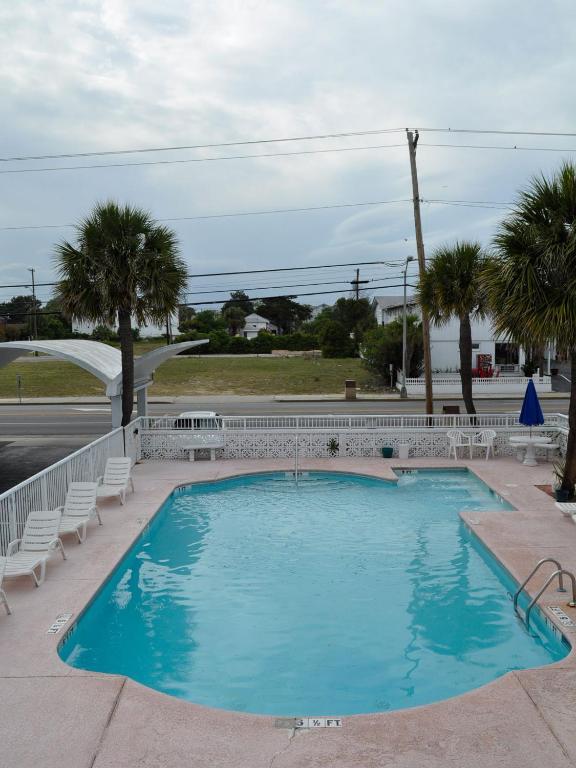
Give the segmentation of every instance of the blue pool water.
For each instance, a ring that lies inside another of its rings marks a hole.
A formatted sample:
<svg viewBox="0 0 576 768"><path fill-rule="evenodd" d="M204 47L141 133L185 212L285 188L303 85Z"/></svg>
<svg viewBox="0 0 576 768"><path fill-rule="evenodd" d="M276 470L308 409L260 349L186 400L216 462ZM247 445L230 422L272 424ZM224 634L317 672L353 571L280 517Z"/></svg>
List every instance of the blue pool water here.
<svg viewBox="0 0 576 768"><path fill-rule="evenodd" d="M506 593L514 585L458 519L459 510L505 510L510 507L467 471L423 471L401 476L397 484L367 477L330 473L312 473L298 482L277 472L185 487L174 493L95 598L59 650L63 659L75 667L125 675L163 692L213 707L272 715L341 715L398 709L436 701L473 689L514 669L548 664L565 656L569 649L542 624L538 636L529 636L515 616Z"/></svg>

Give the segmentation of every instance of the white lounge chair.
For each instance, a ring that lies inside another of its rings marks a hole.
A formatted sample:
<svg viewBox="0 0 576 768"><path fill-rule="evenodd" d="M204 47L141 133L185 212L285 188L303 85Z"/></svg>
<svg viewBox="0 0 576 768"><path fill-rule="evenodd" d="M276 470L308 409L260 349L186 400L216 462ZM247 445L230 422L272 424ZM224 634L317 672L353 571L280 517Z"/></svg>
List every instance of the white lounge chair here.
<svg viewBox="0 0 576 768"><path fill-rule="evenodd" d="M72 533L76 534L80 543L85 540L87 532L87 523L92 519L97 518L99 524L103 525L96 504L98 486L96 482L74 482L69 485L64 506L58 508L62 514L59 531L60 535Z"/></svg>
<svg viewBox="0 0 576 768"><path fill-rule="evenodd" d="M572 502L556 502L555 505L565 517L573 517L573 520L576 513L576 503Z"/></svg>
<svg viewBox="0 0 576 768"><path fill-rule="evenodd" d="M4 575L6 564L6 558L2 557L0 560L0 602L3 604L7 614L11 614L11 610L5 593L2 587L2 583Z"/></svg>
<svg viewBox="0 0 576 768"><path fill-rule="evenodd" d="M130 457L115 457L107 459L104 475L97 478L97 497L99 498L119 496L122 505L125 503L126 492L129 486L134 492L134 485L131 475L132 461Z"/></svg>
<svg viewBox="0 0 576 768"><path fill-rule="evenodd" d="M475 447L484 448L486 449L486 459L487 461L491 452L494 459L494 441L497 435L495 431L490 429L486 430L483 430L473 436L471 443L471 453Z"/></svg>
<svg viewBox="0 0 576 768"><path fill-rule="evenodd" d="M471 437L460 430L450 430L446 433L449 440L449 457L454 453L454 460L458 459L458 448L468 448L471 459Z"/></svg>
<svg viewBox="0 0 576 768"><path fill-rule="evenodd" d="M61 517L60 509L50 511L33 511L29 513L21 539L11 541L7 548L5 577L9 578L27 575L32 576L36 586L40 586L45 579L46 563L52 553L58 548L64 560L66 555L61 541L58 536ZM39 576L35 571L40 568Z"/></svg>

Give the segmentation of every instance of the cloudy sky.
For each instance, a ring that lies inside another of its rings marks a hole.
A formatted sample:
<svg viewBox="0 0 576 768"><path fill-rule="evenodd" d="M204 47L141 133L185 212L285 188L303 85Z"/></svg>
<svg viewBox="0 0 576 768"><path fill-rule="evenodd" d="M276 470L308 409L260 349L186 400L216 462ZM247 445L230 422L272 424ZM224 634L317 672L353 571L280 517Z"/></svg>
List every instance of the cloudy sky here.
<svg viewBox="0 0 576 768"><path fill-rule="evenodd" d="M0 9L1 158L174 147L420 127L418 155L421 198L428 200L487 202L485 208L426 202L422 208L426 249L460 238L474 238L488 244L504 208L533 173L551 171L576 148L576 137L430 132L426 128L576 132L575 78L576 6L572 0L441 0L163 0L38 0L3 4ZM9 229L75 223L98 201L111 198L145 207L159 220L235 213L385 201L389 204L268 215L172 221L191 273L375 261L399 261L415 251L411 197L407 141L403 131L336 138L75 158L5 161L0 164L0 283L26 283L32 266L40 283L54 279L52 257L55 241L74 237L72 228ZM194 279L189 290L194 301L211 301L223 296L209 291L245 288L253 295L345 290L351 267L267 275ZM391 293L400 269L396 266L362 266L362 278L373 280L372 293ZM205 158L334 150L346 151L223 160ZM333 293L301 298L312 303L335 300ZM324 282L320 287L280 288L276 286ZM113 167L34 171L92 165ZM1 288L0 299L22 291ZM48 299L49 287L38 291Z"/></svg>

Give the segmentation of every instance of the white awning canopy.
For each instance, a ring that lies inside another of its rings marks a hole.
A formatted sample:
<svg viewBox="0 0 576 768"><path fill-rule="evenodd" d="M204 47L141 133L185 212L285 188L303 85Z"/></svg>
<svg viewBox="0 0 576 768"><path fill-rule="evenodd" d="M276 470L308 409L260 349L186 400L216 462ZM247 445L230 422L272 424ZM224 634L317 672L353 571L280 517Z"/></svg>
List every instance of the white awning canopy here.
<svg viewBox="0 0 576 768"><path fill-rule="evenodd" d="M100 379L106 385L106 395L111 398L120 398L122 394L122 367L120 350L104 343L88 340L66 339L65 340L19 341L0 343L0 367L7 365L26 352L38 352L58 357L77 365ZM187 349L208 343L209 339L204 339L163 346L135 358L134 365L134 374L135 390L146 389L153 379L153 373L161 363Z"/></svg>

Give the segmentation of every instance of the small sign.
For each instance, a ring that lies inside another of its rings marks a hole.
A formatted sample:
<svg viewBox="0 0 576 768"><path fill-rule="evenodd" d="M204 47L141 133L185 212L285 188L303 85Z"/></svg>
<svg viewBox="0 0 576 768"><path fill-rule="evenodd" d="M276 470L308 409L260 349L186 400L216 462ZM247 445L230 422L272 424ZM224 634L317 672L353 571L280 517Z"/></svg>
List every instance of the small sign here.
<svg viewBox="0 0 576 768"><path fill-rule="evenodd" d="M57 616L56 620L54 622L47 631L47 634L58 634L67 623L72 617L73 613L64 613Z"/></svg>
<svg viewBox="0 0 576 768"><path fill-rule="evenodd" d="M305 728L324 728L335 727L337 728L342 727L342 718L310 717L312 718L297 718L295 727L300 729Z"/></svg>
<svg viewBox="0 0 576 768"><path fill-rule="evenodd" d="M571 628L575 628L576 624L564 611L561 607L557 606L548 606L550 611L558 620L564 627Z"/></svg>

